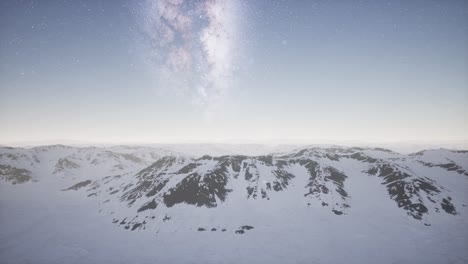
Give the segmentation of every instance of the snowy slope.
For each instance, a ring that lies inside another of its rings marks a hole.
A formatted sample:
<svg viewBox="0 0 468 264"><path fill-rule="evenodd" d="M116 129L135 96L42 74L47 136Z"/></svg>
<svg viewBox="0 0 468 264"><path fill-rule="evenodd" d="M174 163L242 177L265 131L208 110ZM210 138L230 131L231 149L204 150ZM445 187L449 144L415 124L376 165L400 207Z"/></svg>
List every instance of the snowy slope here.
<svg viewBox="0 0 468 264"><path fill-rule="evenodd" d="M153 261L168 263L236 263L240 262L273 263L341 263L353 259L352 263L408 263L465 263L468 257L465 251L468 241L467 215L468 195L468 152L439 149L405 155L378 148L313 147L257 156L244 155L204 156L198 157L154 147L138 147L124 146L100 148L86 147L47 146L28 149L0 148L1 183L0 188L2 228L0 234L0 256L12 263L34 260L38 263L81 262L123 262L149 263ZM34 243L44 235L50 238L42 250ZM92 233L90 239L77 230L68 230L67 225ZM30 248L29 254L21 254L20 244ZM73 245L61 249L64 253L56 253L56 246Z"/></svg>
<svg viewBox="0 0 468 264"><path fill-rule="evenodd" d="M26 170L31 179L36 181L46 177L78 179L85 176L89 177L98 178L108 174L112 174L133 171L137 171L147 166L157 159L164 156L174 154L170 151L156 148L144 147L118 146L104 148L88 147L83 148L60 145L52 145L30 148L20 148L0 147L0 165L10 168ZM13 179L7 181L15 183Z"/></svg>

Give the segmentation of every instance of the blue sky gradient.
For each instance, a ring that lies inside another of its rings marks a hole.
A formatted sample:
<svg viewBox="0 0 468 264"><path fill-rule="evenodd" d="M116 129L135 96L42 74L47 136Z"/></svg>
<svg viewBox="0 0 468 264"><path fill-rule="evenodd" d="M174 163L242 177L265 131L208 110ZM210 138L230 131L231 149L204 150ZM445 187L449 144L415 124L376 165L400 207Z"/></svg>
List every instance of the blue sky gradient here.
<svg viewBox="0 0 468 264"><path fill-rule="evenodd" d="M147 37L141 26L149 4L156 1L7 1L0 2L0 135L1 143L41 140L68 139L98 142L169 142L198 140L202 141L290 139L316 142L322 140L398 141L415 140L468 140L468 1L237 1L241 7L235 22L242 36L230 43L238 61L232 75L232 82L215 105L194 103L193 93L182 92L174 87L163 87L155 70L160 64L152 62ZM189 89L198 85L189 83Z"/></svg>

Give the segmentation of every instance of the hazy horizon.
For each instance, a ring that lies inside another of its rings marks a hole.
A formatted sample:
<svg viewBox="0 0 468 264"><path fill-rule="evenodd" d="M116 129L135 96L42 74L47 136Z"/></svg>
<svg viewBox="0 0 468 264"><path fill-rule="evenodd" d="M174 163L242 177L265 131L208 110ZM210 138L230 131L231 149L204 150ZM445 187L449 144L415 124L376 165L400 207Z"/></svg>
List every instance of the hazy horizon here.
<svg viewBox="0 0 468 264"><path fill-rule="evenodd" d="M349 148L353 147L374 148L380 148L389 149L398 153L406 154L419 152L424 150L439 149L468 150L468 141L390 141L386 142L346 141L319 140L315 141L305 141L279 139L275 140L264 140L260 141L238 140L216 141L197 141L161 142L90 142L75 140L60 140L30 141L3 143L0 142L0 146L19 148L30 148L55 145L61 145L81 148L92 147L116 147L120 146L143 147L152 147L183 152L190 153L196 156L211 155L217 156L231 154L240 154L253 156L304 148L316 147L320 148L341 147Z"/></svg>

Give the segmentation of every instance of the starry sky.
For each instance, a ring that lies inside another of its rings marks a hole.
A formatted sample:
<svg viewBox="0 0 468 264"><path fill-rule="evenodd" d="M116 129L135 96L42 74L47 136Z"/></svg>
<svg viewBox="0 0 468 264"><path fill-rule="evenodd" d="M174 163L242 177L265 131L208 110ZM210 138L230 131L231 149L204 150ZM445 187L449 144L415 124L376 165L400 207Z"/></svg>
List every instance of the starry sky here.
<svg viewBox="0 0 468 264"><path fill-rule="evenodd" d="M41 0L5 0L0 3L0 144L27 141L71 140L108 143L138 143L211 141L257 141L282 139L318 143L323 140L341 141L352 140L375 142L405 141L468 140L468 1L363 1L195 0L191 1L175 0L88 0L49 1Z"/></svg>

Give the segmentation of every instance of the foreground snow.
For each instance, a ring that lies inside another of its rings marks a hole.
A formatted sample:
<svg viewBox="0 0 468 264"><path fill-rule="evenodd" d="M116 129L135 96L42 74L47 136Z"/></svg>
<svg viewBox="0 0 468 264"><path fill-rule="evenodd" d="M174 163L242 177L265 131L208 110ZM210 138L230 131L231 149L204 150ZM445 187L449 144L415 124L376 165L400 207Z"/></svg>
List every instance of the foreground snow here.
<svg viewBox="0 0 468 264"><path fill-rule="evenodd" d="M131 206L120 200L126 183L138 184L138 172L151 164L153 158L144 159L142 153L154 152L155 160L170 153L162 150L137 150L142 160L124 159L115 164L114 155L104 156L97 166L86 164L86 155L73 160L80 168L72 167L55 173L59 159L76 154L76 150L59 150L60 154L51 155L34 166L22 159L0 159L0 164L32 170L32 180L24 183L1 182L0 187L0 263L7 263L394 263L468 263L467 191L468 177L464 174L435 165L454 163L462 170L468 169L466 155L446 150L427 151L408 156L379 150L358 150L361 154L388 162L396 162L415 175L424 175L440 189L442 193L428 197L423 190L420 196L429 211L419 220L397 205L379 176L374 177L364 172L371 165L355 159L343 158L337 161L326 157L315 159L321 167L332 166L347 175L344 187L348 195L344 198L337 192L322 193L317 197L304 197L309 178L307 170L297 164L288 165L287 171L296 176L283 191L266 190L267 198L247 198L246 188L254 184L259 187L275 180L268 170L276 169L256 159L247 158L259 171L258 183L244 180L242 168L238 179L230 178L226 186L232 190L223 202L216 196L216 207L196 206L182 203L167 207L161 202L156 209L137 212L138 208L153 198L142 196ZM181 166L196 162L196 171L202 175L208 173L217 166L212 160L191 158L169 152L187 162ZM121 220L136 215L142 218L148 215L146 228L137 228L133 232L119 224ZM97 189L82 188L62 191L86 179L100 183ZM439 204L448 195L457 211L453 214L444 212ZM331 202L348 203L341 215L333 214ZM2 153L22 152L25 156L29 150L9 149ZM242 234L235 234L242 226L253 226ZM115 181L107 181L105 176L120 175ZM427 202L426 197L436 199L437 203ZM190 173L172 176L184 178ZM110 195L118 187L121 193ZM180 179L174 183L166 188L175 187ZM102 173L103 165L110 173ZM97 195L87 196L99 189ZM320 149L309 153L323 153ZM161 200L166 193L161 190ZM321 206L324 201L331 206ZM323 181L331 189L329 181ZM328 155L331 150L323 150ZM202 227L207 231L197 231ZM119 223L113 223L118 217Z"/></svg>

